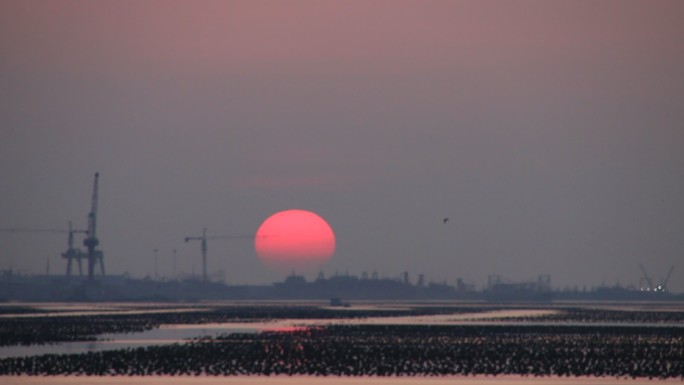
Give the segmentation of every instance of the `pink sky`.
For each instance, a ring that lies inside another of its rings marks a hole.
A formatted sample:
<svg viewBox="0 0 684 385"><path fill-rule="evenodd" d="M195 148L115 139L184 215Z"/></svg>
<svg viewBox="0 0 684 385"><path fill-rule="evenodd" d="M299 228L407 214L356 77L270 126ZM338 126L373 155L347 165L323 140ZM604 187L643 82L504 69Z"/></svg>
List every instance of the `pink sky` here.
<svg viewBox="0 0 684 385"><path fill-rule="evenodd" d="M564 65L569 62L579 65L601 65L597 58L664 63L669 53L664 49L680 38L678 2L605 1L592 4L573 1L532 1L516 2L494 1L356 1L340 2L294 1L283 2L271 1L123 1L102 3L86 1L4 1L2 26L5 57L11 65L57 68L66 71L92 71L98 73L151 71L190 76L261 71L329 74L334 73L397 75L428 71L443 71L456 66L472 69L481 66L499 66L521 71L532 66Z"/></svg>
<svg viewBox="0 0 684 385"><path fill-rule="evenodd" d="M559 286L638 283L641 262L657 273L682 262L684 218L684 129L684 55L683 1L486 1L48 1L0 0L0 223L0 227L61 227L67 220L84 221L93 172L101 171L102 201L101 240L113 272L149 273L151 250L178 250L188 272L200 253L178 241L206 227L217 235L254 231L271 213L290 208L310 209L322 215L334 228L339 246L327 269L354 272L378 270L391 276L406 270L451 283L458 277L480 285L489 274L509 273L514 281L549 273ZM0 241L0 266L42 272L48 255L60 271L62 239L12 238ZM265 282L281 278L261 269L251 245L211 244L210 266L226 271L227 281ZM451 217L448 228L440 220Z"/></svg>

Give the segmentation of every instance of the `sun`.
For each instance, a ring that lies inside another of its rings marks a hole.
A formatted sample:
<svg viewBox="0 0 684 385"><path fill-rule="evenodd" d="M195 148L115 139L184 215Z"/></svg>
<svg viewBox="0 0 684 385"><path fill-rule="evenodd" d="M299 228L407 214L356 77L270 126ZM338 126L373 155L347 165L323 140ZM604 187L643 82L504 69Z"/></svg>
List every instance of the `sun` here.
<svg viewBox="0 0 684 385"><path fill-rule="evenodd" d="M335 235L329 224L319 215L310 211L294 209L275 213L266 219L257 230L255 238L255 250L262 263L273 270L283 273L297 272L296 273L310 272L321 268L334 255L336 240Z"/></svg>

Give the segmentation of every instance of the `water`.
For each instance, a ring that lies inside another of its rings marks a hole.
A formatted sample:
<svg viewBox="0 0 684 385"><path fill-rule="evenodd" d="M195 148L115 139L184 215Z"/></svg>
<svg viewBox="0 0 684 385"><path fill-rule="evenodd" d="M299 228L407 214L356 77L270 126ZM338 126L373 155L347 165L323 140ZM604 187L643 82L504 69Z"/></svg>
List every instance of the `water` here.
<svg viewBox="0 0 684 385"><path fill-rule="evenodd" d="M403 317L380 317L327 320L281 320L263 323L231 323L192 325L164 325L160 328L144 332L107 334L99 335L98 341L86 342L75 342L45 345L0 347L0 357L15 357L45 354L60 354L81 353L179 343L194 338L232 333L254 333L266 330L285 330L297 326L337 324L427 324L435 325L456 324L546 324L547 322L536 322L529 319L515 321L510 318L541 316L554 313L556 310L517 309L511 310L464 314ZM467 385L501 385L506 384L529 385L551 384L560 385L602 385L613 384L642 385L660 383L684 384L683 379L658 380L603 377L527 377L511 375L494 377L481 375L466 377L453 376L437 377L280 377L254 376L215 377L207 376L155 376L141 377L137 376L103 377L71 376L54 376L44 377L14 376L0 377L1 384L29 385L36 384L59 385L73 384L118 385L140 384L144 385L163 384L177 385L198 384L212 385L225 384L248 385L318 385L419 385L443 385L457 383ZM160 309L125 309L134 312L165 311ZM99 308L88 311L107 312L112 310ZM68 309L75 316L82 309ZM639 326L665 326L659 323ZM581 325L581 323L565 323L565 325ZM684 327L681 323L669 326ZM187 309L174 309L174 311L187 311ZM547 323L558 325L558 321Z"/></svg>
<svg viewBox="0 0 684 385"><path fill-rule="evenodd" d="M140 347L181 343L190 339L207 336L215 336L226 333L256 333L259 329L251 327L247 324L239 328L234 324L214 324L210 325L163 325L159 328L142 332L128 333L113 333L97 335L98 341L65 342L46 345L14 346L0 347L0 358L15 357L22 357L47 354L74 354Z"/></svg>
<svg viewBox="0 0 684 385"><path fill-rule="evenodd" d="M13 346L0 347L0 358L29 356L47 354L74 354L179 343L195 338L208 336L213 337L223 334L238 333L256 333L262 331L285 331L300 327L321 326L337 324L348 325L491 325L568 326L583 326L598 325L599 323L590 324L579 322L536 322L528 319L556 313L558 310L516 309L514 310L501 310L473 313L438 315L353 318L341 319L290 319L250 323L238 322L196 325L190 324L163 325L159 328L143 332L103 334L97 336L98 341L68 342L47 345ZM681 323L604 323L599 324L604 326L661 327L684 327ZM165 310L135 310L139 312L161 312ZM514 319L523 317L527 318L523 323Z"/></svg>

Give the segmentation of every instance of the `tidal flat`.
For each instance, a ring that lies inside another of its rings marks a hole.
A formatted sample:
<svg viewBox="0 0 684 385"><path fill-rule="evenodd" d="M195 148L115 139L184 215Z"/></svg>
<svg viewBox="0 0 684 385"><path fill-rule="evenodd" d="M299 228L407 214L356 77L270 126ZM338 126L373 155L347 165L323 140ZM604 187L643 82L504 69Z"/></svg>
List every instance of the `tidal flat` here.
<svg viewBox="0 0 684 385"><path fill-rule="evenodd" d="M408 378L396 377L329 377L325 378L300 376L286 377L243 376L235 377L212 377L200 376L178 377L163 376L145 377L138 376L128 377L87 377L61 376L39 377L3 377L3 384L12 385L90 385L154 385L165 384L174 385L217 385L221 384L238 385L450 385L454 384L473 385L624 385L682 384L681 380L676 379L662 380L635 379L595 378L570 378L542 377L532 378L512 375L508 376L441 377L437 378L429 377Z"/></svg>
<svg viewBox="0 0 684 385"><path fill-rule="evenodd" d="M684 380L684 309L678 304L641 304L613 306L602 304L511 304L501 305L445 303L391 305L367 304L345 308L331 308L322 303L208 303L189 306L155 304L150 306L110 304L106 310L81 308L77 314L28 310L22 306L14 318L10 308L4 308L4 318L0 319L0 340L8 354L0 360L0 373L6 383L79 383L125 384L161 381L165 383L232 383L237 384L302 383L319 384L448 383L457 379L459 383L488 384L568 383L575 384ZM153 338L134 346L121 345L73 354L58 351L63 344L86 341L93 344L104 343L111 329L135 339L136 334L164 335L165 344L156 343ZM58 349L54 353L45 354L45 345ZM12 350L25 352L12 356Z"/></svg>

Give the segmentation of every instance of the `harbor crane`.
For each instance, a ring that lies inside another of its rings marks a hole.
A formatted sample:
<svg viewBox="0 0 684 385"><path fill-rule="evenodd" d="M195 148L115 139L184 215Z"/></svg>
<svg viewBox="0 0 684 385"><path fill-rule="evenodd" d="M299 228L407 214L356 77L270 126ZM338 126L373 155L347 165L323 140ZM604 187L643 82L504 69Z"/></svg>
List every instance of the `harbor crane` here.
<svg viewBox="0 0 684 385"><path fill-rule="evenodd" d="M672 265L669 270L667 274L665 279L662 281L661 285L659 285L657 289L658 289L661 291L667 291L667 285L671 275L673 271L675 266L673 265Z"/></svg>
<svg viewBox="0 0 684 385"><path fill-rule="evenodd" d="M203 227L202 236L189 236L185 237L184 242L195 241L200 241L201 245L202 262L202 266L203 272L202 278L204 282L208 282L207 265L207 240L224 239L253 239L255 236L248 235L226 236L206 236L207 229Z"/></svg>
<svg viewBox="0 0 684 385"><path fill-rule="evenodd" d="M46 233L67 234L67 250L61 253L62 257L67 259L67 264L66 275L70 277L72 269L72 262L75 258L79 267L79 272L82 277L83 274L81 260L88 256L80 249L74 247L74 235L81 233L86 234L87 230L77 230L73 228L71 220L69 221L67 230L62 229L40 228L6 228L0 229L0 232L15 233Z"/></svg>
<svg viewBox="0 0 684 385"><path fill-rule="evenodd" d="M642 264L639 264L639 266L641 270L643 275L642 278L642 284L644 280L645 281L647 285L647 291L651 291L653 288L653 284L651 279L648 275L645 269ZM643 287L643 284L639 285Z"/></svg>
<svg viewBox="0 0 684 385"><path fill-rule="evenodd" d="M87 230L74 230L70 221L68 230L58 229L35 229L27 228L5 229L0 229L0 231L9 232L55 233L68 233L67 250L63 253L61 253L62 257L67 259L67 268L66 275L70 277L73 261L75 258L79 266L79 272L82 276L82 268L81 259L88 258L88 279L93 281L94 277L95 265L99 263L101 274L105 276L105 272L102 251L96 249L99 243L96 233L98 194L98 187L99 173L95 173L94 180L90 212L88 214L88 225ZM78 233L86 234L83 244L87 249L86 254L73 246L74 235Z"/></svg>
<svg viewBox="0 0 684 385"><path fill-rule="evenodd" d="M67 248L66 252L61 253L62 257L67 259L66 276L71 276L72 266L73 259L77 260L79 272L79 276L83 276L83 272L81 260L88 257L80 248L74 248L74 234L80 233L87 234L87 230L77 230L73 229L71 221L69 221L68 226L68 235Z"/></svg>
<svg viewBox="0 0 684 385"><path fill-rule="evenodd" d="M639 266L643 274L641 280L642 284L640 285L643 291L643 281L646 281L647 285L646 291L662 292L666 292L668 283L675 266L670 266L670 267L666 276L658 285L654 285L652 279L648 275L644 267L640 264Z"/></svg>
<svg viewBox="0 0 684 385"><path fill-rule="evenodd" d="M83 245L87 248L88 264L88 279L92 281L94 277L95 264L99 263L101 273L104 277L105 273L103 255L102 251L95 249L99 245L99 241L96 235L97 212L98 200L98 187L99 173L95 173L91 203L91 209L88 215L88 225L86 238L83 241Z"/></svg>

